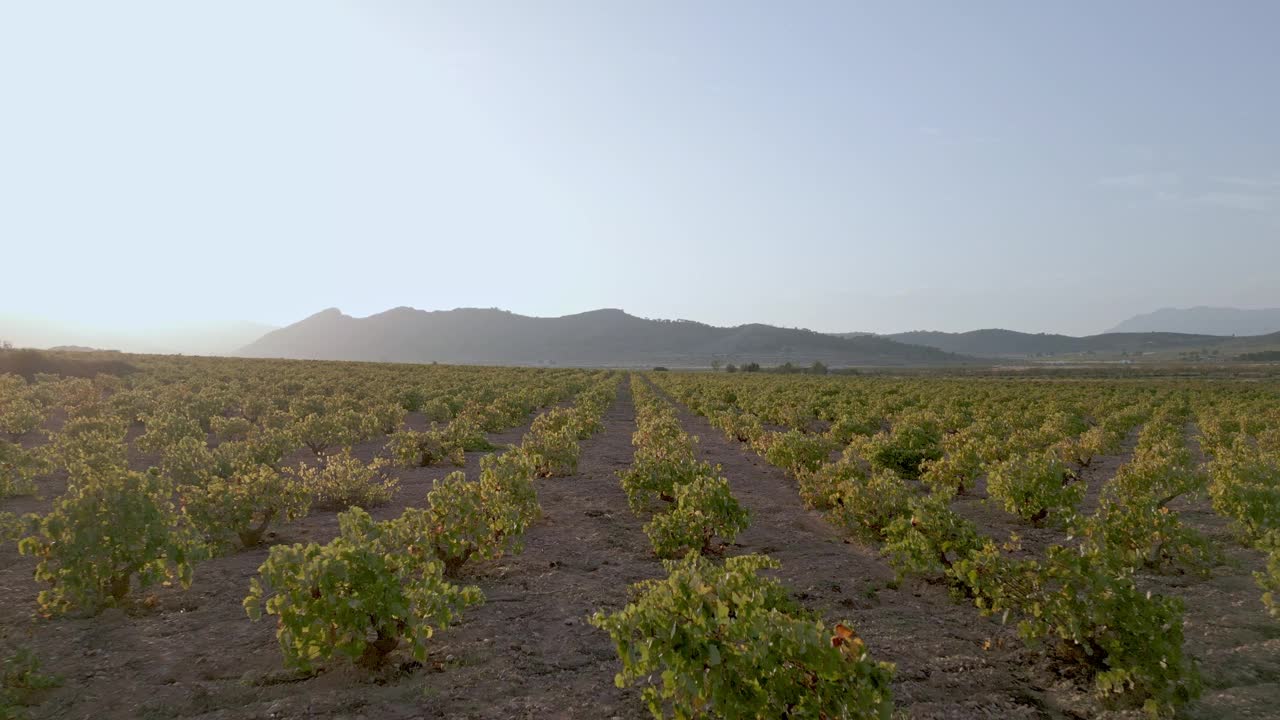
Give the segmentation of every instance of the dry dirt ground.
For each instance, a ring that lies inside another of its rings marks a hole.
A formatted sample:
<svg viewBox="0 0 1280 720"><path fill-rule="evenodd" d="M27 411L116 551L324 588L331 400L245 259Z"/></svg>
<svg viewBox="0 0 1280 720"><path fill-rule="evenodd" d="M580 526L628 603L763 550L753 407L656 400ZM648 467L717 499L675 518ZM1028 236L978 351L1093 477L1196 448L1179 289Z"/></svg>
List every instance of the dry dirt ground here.
<svg viewBox="0 0 1280 720"><path fill-rule="evenodd" d="M635 411L625 378L600 433L582 442L582 459L576 475L537 481L545 519L527 533L523 553L476 566L466 581L482 587L488 601L431 640L431 655L421 667L408 663L377 676L341 668L303 679L283 671L271 619L249 622L240 603L266 552L262 548L199 564L191 590L160 589L149 605L107 612L97 617L33 620L35 585L31 560L17 556L10 544L0 551L0 633L35 650L47 669L65 680L29 712L35 718L647 718L637 691L613 686L618 664L608 637L584 621L596 609L616 610L625 604L629 584L663 573L641 529L643 522L629 511L615 472L630 465ZM874 548L846 541L819 514L803 509L791 479L677 404L685 429L699 436L702 458L721 465L737 496L754 513L749 527L729 553L766 552L783 563L779 576L800 602L832 621L849 620L878 658L896 663L895 700L900 716L917 718L1023 718L1094 717L1099 709L1073 678L1062 676L1038 653L1025 649L1011 629L950 598L945 588L920 581L894 582L894 574ZM1210 690L1188 714L1194 717L1280 717L1276 686L1280 663L1275 624L1267 625L1246 570L1236 566L1211 581L1161 587L1163 592L1188 593L1188 645L1202 642ZM396 470L402 489L393 502L372 512L378 518L394 517L404 506L421 504L433 482L455 468ZM318 513L281 528L273 542L326 541L336 533L335 513ZM29 499L0 500L0 510L23 512L48 506ZM995 533L1009 520L976 500L972 511L991 518ZM1125 459L1118 456L1095 462L1098 483ZM528 425L490 437L497 444L518 442ZM354 449L364 460L383 453L381 441ZM466 471L476 473L480 453L468 455ZM64 483L54 477L44 491L54 496ZM1212 513L1195 521L1213 523Z"/></svg>

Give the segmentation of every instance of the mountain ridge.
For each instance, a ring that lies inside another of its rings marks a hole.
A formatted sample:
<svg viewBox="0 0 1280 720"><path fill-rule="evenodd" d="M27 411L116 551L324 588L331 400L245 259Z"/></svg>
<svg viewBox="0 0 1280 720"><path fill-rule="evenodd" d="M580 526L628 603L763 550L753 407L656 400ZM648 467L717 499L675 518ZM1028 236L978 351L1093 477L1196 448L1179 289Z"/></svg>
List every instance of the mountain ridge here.
<svg viewBox="0 0 1280 720"><path fill-rule="evenodd" d="M1246 309L1227 307L1197 306L1188 308L1162 308L1149 313L1136 315L1120 323L1106 333L1131 332L1172 332L1224 336L1257 336L1280 332L1280 308Z"/></svg>
<svg viewBox="0 0 1280 720"><path fill-rule="evenodd" d="M956 333L933 331L915 331L879 336L905 344L918 345L971 357L1001 359L1065 356L1092 356L1139 357L1149 355L1202 354L1229 356L1235 353L1269 348L1280 345L1280 333L1243 337L1164 332L1142 332L1108 333L1078 337L1051 333L1028 333L996 328Z"/></svg>
<svg viewBox="0 0 1280 720"><path fill-rule="evenodd" d="M973 360L919 345L908 345L876 336L847 339L808 330L782 328L756 323L724 328L689 320L659 320L636 317L616 308L604 308L558 317L532 317L494 308L462 308L429 311L400 306L359 319L330 307L291 325L269 332L236 353L248 357L286 357L308 359L515 365L643 366L652 365L704 367L713 361L772 364L787 362L807 365L817 360L834 367L861 365L933 365L963 363Z"/></svg>

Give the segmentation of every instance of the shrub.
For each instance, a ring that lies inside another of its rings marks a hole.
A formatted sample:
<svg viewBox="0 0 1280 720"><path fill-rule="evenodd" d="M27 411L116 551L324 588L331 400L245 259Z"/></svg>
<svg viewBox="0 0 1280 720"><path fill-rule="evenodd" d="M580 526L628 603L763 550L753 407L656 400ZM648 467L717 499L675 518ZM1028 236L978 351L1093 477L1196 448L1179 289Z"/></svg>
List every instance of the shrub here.
<svg viewBox="0 0 1280 720"><path fill-rule="evenodd" d="M114 469L81 477L44 517L31 519L28 536L19 542L19 552L39 558L34 578L52 585L39 593L38 606L48 615L61 614L77 608L93 613L126 597L134 577L141 587L176 579L185 587L191 583L190 539L179 530L179 516L171 500L174 488L156 472L143 473Z"/></svg>
<svg viewBox="0 0 1280 720"><path fill-rule="evenodd" d="M321 509L343 509L358 505L364 507L380 505L390 501L399 489L397 480L386 475L383 470L387 463L383 458L377 458L367 464L352 456L349 449L345 449L337 454L324 456L323 463L315 467L302 463L298 469L291 468L286 471L297 478L312 493L314 506Z"/></svg>
<svg viewBox="0 0 1280 720"><path fill-rule="evenodd" d="M17 542L24 534L26 527L24 520L14 513L5 511L0 511L0 543Z"/></svg>
<svg viewBox="0 0 1280 720"><path fill-rule="evenodd" d="M196 438L203 444L207 435L197 420L185 414L170 410L163 410L143 418L145 431L134 441L138 448L149 453L158 453L186 438Z"/></svg>
<svg viewBox="0 0 1280 720"><path fill-rule="evenodd" d="M908 479L918 478L925 463L943 458L942 434L936 423L926 420L911 419L898 422L890 432L879 432L867 442L863 452L867 460L875 467L893 471Z"/></svg>
<svg viewBox="0 0 1280 720"><path fill-rule="evenodd" d="M418 523L395 520L379 523L358 507L339 515L340 535L328 544L275 546L259 569L260 577L253 579L243 605L250 618L257 621L263 613L277 616L277 636L286 665L310 672L316 663L342 656L370 668L382 667L390 653L407 640L414 658L425 660L427 642L436 628L444 628L460 619L462 610L483 603L482 593L475 587L460 588L443 580L441 564L428 554L429 543Z"/></svg>
<svg viewBox="0 0 1280 720"><path fill-rule="evenodd" d="M244 441L257 429L254 423L243 417L235 417L213 416L210 421L211 430L220 441Z"/></svg>
<svg viewBox="0 0 1280 720"><path fill-rule="evenodd" d="M1199 696L1201 689L1199 675L1192 659L1183 655L1182 602L1140 591L1129 574L1116 574L1114 563L1096 554L1062 546L1049 547L1044 564L1031 560L1009 560L990 542L984 549L955 564L958 577L964 577L980 609L987 614L1017 612L1022 616L1018 631L1030 645L1052 639L1056 655L1090 672L1098 695L1109 698L1138 700L1150 714L1163 714Z"/></svg>
<svg viewBox="0 0 1280 720"><path fill-rule="evenodd" d="M1000 502L1005 510L1037 525L1041 524L1052 514L1060 517L1069 516L1083 499L1085 487L1052 449L1044 452L1016 455L990 469L987 482L988 495Z"/></svg>
<svg viewBox="0 0 1280 720"><path fill-rule="evenodd" d="M676 488L699 477L720 475L720 467L694 461L691 457L666 458L653 456L647 453L637 453L631 466L617 473L632 510L637 513L652 511L662 504L674 502L676 498Z"/></svg>
<svg viewBox="0 0 1280 720"><path fill-rule="evenodd" d="M580 448L574 428L567 426L554 432L539 432L532 430L523 437L521 448L532 463L537 477L548 477L568 475L576 471L580 455Z"/></svg>
<svg viewBox="0 0 1280 720"><path fill-rule="evenodd" d="M533 463L517 448L505 453L487 455L481 459L481 472L478 482L490 504L491 523L495 533L509 542L512 549L519 549L519 540L527 528L542 517L542 513L533 481L536 471Z"/></svg>
<svg viewBox="0 0 1280 720"><path fill-rule="evenodd" d="M1243 441L1238 441L1233 447L1220 453L1210 465L1211 481L1209 491L1215 511L1232 520L1242 535L1251 542L1275 530L1280 530L1280 484L1275 481L1280 475L1280 461L1263 455Z"/></svg>
<svg viewBox="0 0 1280 720"><path fill-rule="evenodd" d="M203 439L185 437L163 449L160 468L169 479L180 485L197 485L202 484L217 476L214 454Z"/></svg>
<svg viewBox="0 0 1280 720"><path fill-rule="evenodd" d="M939 459L922 462L920 480L935 491L951 494L963 494L973 487L982 467L982 461L978 448L971 444L963 444Z"/></svg>
<svg viewBox="0 0 1280 720"><path fill-rule="evenodd" d="M834 448L822 435L810 435L793 429L783 433L769 433L761 436L763 455L770 464L788 471L795 472L801 470L814 471L827 461L828 456Z"/></svg>
<svg viewBox="0 0 1280 720"><path fill-rule="evenodd" d="M749 514L732 495L727 480L719 477L701 477L676 487L674 508L654 516L644 529L659 557L669 558L682 555L690 549L704 554L713 551L712 542L716 536L729 543L747 526Z"/></svg>
<svg viewBox="0 0 1280 720"><path fill-rule="evenodd" d="M398 431L401 427L407 414L406 410L398 404L390 403L375 405L365 416L365 436L373 436L378 434L385 435L390 435Z"/></svg>
<svg viewBox="0 0 1280 720"><path fill-rule="evenodd" d="M88 416L71 418L63 427L62 431L54 435L48 447L48 456L73 477L122 470L127 467L127 426L121 419L113 416L101 417Z"/></svg>
<svg viewBox="0 0 1280 720"><path fill-rule="evenodd" d="M932 577L945 576L954 585L964 586L954 575L954 565L982 546L982 540L975 525L949 508L946 495L933 495L911 498L907 512L892 519L885 530L884 552L899 575L917 574Z"/></svg>
<svg viewBox="0 0 1280 720"><path fill-rule="evenodd" d="M458 467L465 466L465 451L461 444L455 442L442 430L433 427L427 431L400 430L392 434L386 447L401 467L427 467L447 461Z"/></svg>
<svg viewBox="0 0 1280 720"><path fill-rule="evenodd" d="M407 508L404 517L406 522L413 523L419 536L427 540L428 546L442 565L444 576L457 577L465 563L474 556L489 559L499 556L504 548L504 536L495 527L494 518L500 511L501 498L488 497L484 487L477 483L469 482L463 472L455 472L436 482L427 496L427 508Z"/></svg>
<svg viewBox="0 0 1280 720"><path fill-rule="evenodd" d="M1180 522L1178 514L1150 499L1140 498L1126 502L1103 499L1097 512L1079 521L1071 534L1081 537L1085 549L1116 563L1119 572L1141 569L1160 571L1177 568L1205 574L1221 559L1221 552L1203 535Z"/></svg>
<svg viewBox="0 0 1280 720"><path fill-rule="evenodd" d="M44 423L47 413L31 394L27 391L25 383L11 375L2 375L0 379L0 432L15 442Z"/></svg>
<svg viewBox="0 0 1280 720"><path fill-rule="evenodd" d="M837 445L848 444L853 437L871 437L882 430L881 418L870 412L859 414L842 414L833 421L826 433L827 438Z"/></svg>
<svg viewBox="0 0 1280 720"><path fill-rule="evenodd" d="M444 433L447 443L459 445L467 452L474 452L491 450L495 448L487 437L482 422L475 413L461 413L452 420L444 429ZM506 425L500 425L495 429L500 430L506 427Z"/></svg>
<svg viewBox="0 0 1280 720"><path fill-rule="evenodd" d="M344 408L340 409L308 413L296 420L291 430L294 436L317 456L325 455L332 448L349 448L365 437L367 432L366 418L353 410Z"/></svg>
<svg viewBox="0 0 1280 720"><path fill-rule="evenodd" d="M827 463L812 471L801 470L796 473L799 494L806 507L813 509L828 510L835 507L840 497L842 488L848 483L865 483L868 479L868 473L855 461L842 460L834 463Z"/></svg>
<svg viewBox="0 0 1280 720"><path fill-rule="evenodd" d="M238 541L243 548L254 547L260 543L269 525L277 520L291 521L306 516L311 500L310 493L305 485L267 466L258 466L226 478L212 478L202 484L181 486L179 490L188 518L215 551L228 549Z"/></svg>
<svg viewBox="0 0 1280 720"><path fill-rule="evenodd" d="M15 443L0 440L0 498L21 495L30 495L36 492L36 479L49 471L50 465L39 450L27 450Z"/></svg>
<svg viewBox="0 0 1280 720"><path fill-rule="evenodd" d="M715 418L719 427L723 430L728 439L740 442L754 442L767 432L758 417L749 413L723 412L718 414Z"/></svg>
<svg viewBox="0 0 1280 720"><path fill-rule="evenodd" d="M759 570L779 568L776 562L762 556L729 557L722 566L691 553L682 560L665 562L669 577L633 585L634 601L621 611L610 615L599 612L591 617L592 624L610 633L623 667L615 680L620 687L643 683L642 698L655 717L792 718L888 718L892 707L890 688L893 666L871 660L863 642L844 625L837 625L834 635L819 621L792 604L780 582L758 576Z"/></svg>
<svg viewBox="0 0 1280 720"><path fill-rule="evenodd" d="M876 470L866 477L853 474L838 485L830 515L831 519L855 536L870 542L882 541L891 522L906 511L914 494L897 475L890 471Z"/></svg>

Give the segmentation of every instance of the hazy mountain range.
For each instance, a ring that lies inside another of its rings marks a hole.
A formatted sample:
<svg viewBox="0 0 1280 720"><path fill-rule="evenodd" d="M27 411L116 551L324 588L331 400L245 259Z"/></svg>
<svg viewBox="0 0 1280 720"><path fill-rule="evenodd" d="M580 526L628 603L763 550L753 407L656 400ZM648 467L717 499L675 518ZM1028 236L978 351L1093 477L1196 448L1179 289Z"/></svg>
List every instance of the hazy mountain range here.
<svg viewBox="0 0 1280 720"><path fill-rule="evenodd" d="M963 362L962 358L931 348L906 344L875 336L845 338L811 331L752 324L727 329L690 321L653 320L636 317L613 308L554 318L529 317L495 309L461 309L431 312L402 307L364 318L354 318L332 308L287 327L270 332L238 353L245 356L382 361L538 365L624 366L706 366L714 360L739 363L754 362L771 365L787 362L808 365L817 360L832 366L869 365L918 365Z"/></svg>
<svg viewBox="0 0 1280 720"><path fill-rule="evenodd" d="M1194 353L1227 359L1246 352L1280 350L1280 310L1213 308L1165 309L1127 319L1110 332L1083 337L993 329L957 333L918 331L881 335L860 332L828 334L756 324L727 328L689 321L649 320L610 308L555 318L530 317L496 309L461 309L431 312L402 307L360 319L331 308L281 329L254 323L199 323L148 331L114 332L0 315L0 338L27 347L77 346L143 352L350 360L538 365L673 366L707 366L711 361L809 364L817 360L832 366L952 364L996 359L1153 357L1157 359L1179 359Z"/></svg>
<svg viewBox="0 0 1280 720"><path fill-rule="evenodd" d="M930 331L914 331L880 336L904 343L924 346L964 355L994 358L1022 358L1078 356L1134 357L1155 356L1172 359L1194 353L1227 358L1243 353L1280 348L1280 309L1250 310L1227 308L1196 307L1185 309L1168 308L1130 318L1106 333L1079 337L1045 333L1026 333L1002 329L986 329L957 333ZM854 337L861 333L848 333L841 336Z"/></svg>
<svg viewBox="0 0 1280 720"><path fill-rule="evenodd" d="M1257 336L1280 332L1280 308L1266 309L1245 309L1210 307L1195 307L1184 309L1167 308L1133 317L1112 328L1108 333L1141 332L1167 332L1227 336Z"/></svg>
<svg viewBox="0 0 1280 720"><path fill-rule="evenodd" d="M1238 353L1269 349L1280 344L1280 334L1244 337L1160 332L1109 333L1080 337L1052 334L1032 334L999 329L985 329L961 333L919 331L882 336L902 343L929 347L958 354L991 358L1026 358L1076 356L1137 357L1157 355L1171 359L1181 354L1198 353L1202 355L1231 357Z"/></svg>

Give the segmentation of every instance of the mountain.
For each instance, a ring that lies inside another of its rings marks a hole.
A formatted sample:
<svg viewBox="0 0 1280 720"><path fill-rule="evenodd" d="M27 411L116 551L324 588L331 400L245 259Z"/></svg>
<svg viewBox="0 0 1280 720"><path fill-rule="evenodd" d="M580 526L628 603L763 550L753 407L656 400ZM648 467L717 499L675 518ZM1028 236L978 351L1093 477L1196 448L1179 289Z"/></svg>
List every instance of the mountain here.
<svg viewBox="0 0 1280 720"><path fill-rule="evenodd" d="M1166 308L1150 313L1134 316L1111 329L1108 333L1131 332L1170 332L1224 336L1254 336L1280 332L1280 308L1266 309L1248 309L1205 307L1194 307L1184 309Z"/></svg>
<svg viewBox="0 0 1280 720"><path fill-rule="evenodd" d="M907 345L882 337L842 338L810 331L753 324L725 329L691 321L649 320L613 308L554 318L528 317L496 309L468 308L429 312L401 306L366 318L354 318L332 308L267 334L242 349L239 355L254 357L474 364L599 366L638 367L656 365L705 368L712 360L737 363L754 362L770 365L788 362L807 365L817 360L834 367L858 365L919 365L957 363L969 360L934 349Z"/></svg>
<svg viewBox="0 0 1280 720"><path fill-rule="evenodd" d="M1211 335L1157 332L1131 333L1109 333L1080 337L1052 334L1032 334L1000 329L986 329L960 333L951 333L931 331L916 331L883 336L901 343L917 345L970 356L994 358L1019 358L1065 356L1157 356L1161 359L1176 359L1181 354L1217 355L1224 358L1245 350L1267 349L1280 342L1280 335L1240 338Z"/></svg>

